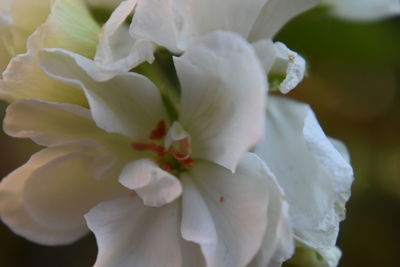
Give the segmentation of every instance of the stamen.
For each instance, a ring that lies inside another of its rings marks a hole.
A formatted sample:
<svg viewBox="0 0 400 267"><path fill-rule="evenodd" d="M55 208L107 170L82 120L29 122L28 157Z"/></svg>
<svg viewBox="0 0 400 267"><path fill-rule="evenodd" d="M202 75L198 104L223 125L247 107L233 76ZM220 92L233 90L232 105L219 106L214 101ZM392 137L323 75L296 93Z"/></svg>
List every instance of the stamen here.
<svg viewBox="0 0 400 267"><path fill-rule="evenodd" d="M165 137L166 133L167 133L165 121L164 120L160 120L157 125L155 129L150 133L150 139L153 140L159 140Z"/></svg>
<svg viewBox="0 0 400 267"><path fill-rule="evenodd" d="M131 145L134 150L141 151L147 151L152 152L158 155L158 164L160 168L168 172L174 172L179 173L179 169L186 169L190 167L194 164L194 160L190 157L191 153L190 138L186 133L186 136L181 137L181 139L173 141L170 145L164 146L155 143L139 142L133 142ZM169 137L166 137L167 133L165 121L160 120L157 125L155 129L151 131L150 136L149 136L151 140L161 140Z"/></svg>
<svg viewBox="0 0 400 267"><path fill-rule="evenodd" d="M132 143L132 148L139 151L150 151L154 152L161 157L163 157L165 154L166 153L164 147L156 144L150 143Z"/></svg>
<svg viewBox="0 0 400 267"><path fill-rule="evenodd" d="M189 154L184 154L175 150L171 149L168 151L170 155L172 155L175 159L180 160L185 160L189 158Z"/></svg>
<svg viewBox="0 0 400 267"><path fill-rule="evenodd" d="M186 160L179 161L180 167L184 169L186 169L190 167L194 164L194 160L193 159L189 157L190 158L184 159Z"/></svg>

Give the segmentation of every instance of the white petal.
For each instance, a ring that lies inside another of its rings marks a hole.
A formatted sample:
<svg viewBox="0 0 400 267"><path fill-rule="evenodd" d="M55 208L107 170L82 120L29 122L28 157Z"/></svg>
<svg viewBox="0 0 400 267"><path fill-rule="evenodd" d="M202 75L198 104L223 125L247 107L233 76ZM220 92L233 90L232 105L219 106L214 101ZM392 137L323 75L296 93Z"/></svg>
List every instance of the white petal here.
<svg viewBox="0 0 400 267"><path fill-rule="evenodd" d="M51 10L51 8L55 1L49 0L41 0L37 1L23 0L12 0L8 12L11 16L13 35L12 39L13 45L13 54L24 53L26 50L26 42L28 38L39 26L45 22Z"/></svg>
<svg viewBox="0 0 400 267"><path fill-rule="evenodd" d="M107 80L111 78L116 74L126 72L144 61L152 62L154 60L153 53L153 44L149 41L141 40L137 40L130 35L128 27L124 23L128 16L131 15L134 8L136 6L137 0L128 0L122 2L114 11L109 19L105 24L99 37L99 41L96 52L95 61L100 69L103 73L99 75L98 80Z"/></svg>
<svg viewBox="0 0 400 267"><path fill-rule="evenodd" d="M40 223L49 227L61 229L67 229L85 224L83 215L99 202L105 200L113 198L122 194L126 194L128 190L124 189L118 182L117 178L120 171L120 166L111 155L100 146L93 146L75 145L75 149L70 153L63 155L48 162L44 165L34 170L26 181L22 194L23 201L27 210L34 219Z"/></svg>
<svg viewBox="0 0 400 267"><path fill-rule="evenodd" d="M135 191L143 200L145 205L157 207L170 203L180 196L182 192L182 187L178 179L169 173L159 168L152 160L146 159L143 159L135 161L126 164L122 171L119 179L120 183L126 187Z"/></svg>
<svg viewBox="0 0 400 267"><path fill-rule="evenodd" d="M206 162L197 162L188 173L183 174L182 180L184 185L182 211L182 234L185 239L199 244L205 257L208 267L227 267L244 266L249 263L259 250L263 240L264 235L271 219L270 215L274 216L278 214L269 214L269 204L272 197L276 197L276 186L271 180L272 178L261 160L253 154L248 153L239 164L236 173L232 173L218 165Z"/></svg>
<svg viewBox="0 0 400 267"><path fill-rule="evenodd" d="M12 38L12 32L11 19L8 13L7 13L3 10L1 10L5 7L1 6L0 7L0 52L1 50L0 57L0 73L4 71L13 55L14 55L13 46L11 42Z"/></svg>
<svg viewBox="0 0 400 267"><path fill-rule="evenodd" d="M249 36L249 40L253 42L258 40L271 38L279 31L281 27L294 17L303 12L313 7L322 0L269 0L264 6L257 19Z"/></svg>
<svg viewBox="0 0 400 267"><path fill-rule="evenodd" d="M257 56L262 64L265 72L267 74L269 73L274 63L276 56L276 52L274 44L271 39L263 39L256 42L252 43L254 49L257 55Z"/></svg>
<svg viewBox="0 0 400 267"><path fill-rule="evenodd" d="M180 247L181 239L178 228L179 218L178 206L176 202L159 208L150 208L143 205L139 198L135 197L131 198L126 197L107 202L103 202L89 212L85 216L89 227L95 234L99 251L97 259L94 267L104 267L151 266L176 267L182 266L182 256Z"/></svg>
<svg viewBox="0 0 400 267"><path fill-rule="evenodd" d="M349 193L352 180L352 168L348 163L334 147L322 131L318 124L313 113L308 105L278 97L271 96L267 111L266 137L256 146L255 151L267 164L271 168L287 197L290 207L290 214L297 239L313 248L322 248L332 247L335 243L337 235L339 221L343 218L338 212L338 203L342 203L345 195Z"/></svg>
<svg viewBox="0 0 400 267"><path fill-rule="evenodd" d="M66 84L61 83L50 78L40 69L37 57L35 53L28 52L28 53L15 56L10 62L3 74L3 80L0 81L0 95L1 99L8 102L12 102L24 98L36 98L56 102L72 103L84 106L87 106L87 102L83 93L80 89L72 87Z"/></svg>
<svg viewBox="0 0 400 267"><path fill-rule="evenodd" d="M400 1L396 0L323 0L331 6L333 14L341 18L358 21L368 21L381 19L386 17L395 16L400 14Z"/></svg>
<svg viewBox="0 0 400 267"><path fill-rule="evenodd" d="M166 112L163 105L160 94L154 84L144 76L134 73L121 74L106 82L97 82L87 73L93 73L93 69L97 68L93 61L78 55L62 50L50 49L42 52L41 57L41 63L45 71L52 77L60 81L78 86L84 90L90 106L93 117L99 127L109 132L115 133L119 133L132 138L135 142L147 140L150 133L161 119L166 121Z"/></svg>
<svg viewBox="0 0 400 267"><path fill-rule="evenodd" d="M272 67L271 73L280 73L285 75L285 79L281 83L279 88L281 92L285 94L292 90L303 80L305 73L306 63L304 59L299 55L295 52L289 49L281 42L274 43L275 53L275 61Z"/></svg>
<svg viewBox="0 0 400 267"><path fill-rule="evenodd" d="M139 1L132 23L131 30L133 34L145 39L153 41L158 44L165 47L174 52L180 52L186 50L191 41L203 35L216 30L224 30L236 32L246 39L262 7L268 1L264 0L250 0L246 1L236 0L222 0L218 1L208 0L199 1L195 0L146 0L144 1Z"/></svg>
<svg viewBox="0 0 400 267"><path fill-rule="evenodd" d="M269 169L267 170L273 178L269 181L270 194L270 198L267 216L268 220L267 228L261 249L248 267L280 267L284 261L288 259L293 255L295 247L293 236L292 228L290 223L288 202L287 204L283 193Z"/></svg>
<svg viewBox="0 0 400 267"><path fill-rule="evenodd" d="M301 56L295 52L286 47L283 43L278 42L274 43L269 39L262 39L252 44L260 61L261 61L265 71L266 75L273 74L283 75L284 79L281 81L279 81L278 87L282 93L286 94L297 86L303 79L305 74L306 64L305 60ZM272 87L271 89L276 89Z"/></svg>
<svg viewBox="0 0 400 267"><path fill-rule="evenodd" d="M29 137L40 145L51 146L58 145L69 142L79 140L102 138L106 138L106 133L97 127L91 117L89 110L76 105L46 102L41 100L31 99L23 99L15 102L7 108L3 126L6 133L14 137L24 138Z"/></svg>
<svg viewBox="0 0 400 267"><path fill-rule="evenodd" d="M51 161L70 152L69 147L57 147L43 150L33 155L27 163L14 171L2 180L0 184L0 214L2 221L16 233L34 242L46 245L51 245L68 244L78 239L89 231L84 224L76 226L72 226L63 229L55 227L50 227L40 223L33 218L27 211L22 198L22 194L26 182L34 171Z"/></svg>
<svg viewBox="0 0 400 267"><path fill-rule="evenodd" d="M45 75L40 68L37 56L40 49L46 47L55 47L64 48L81 54L89 57L94 55L97 39L97 35L100 29L91 17L84 4L79 0L60 0L55 2L45 23L40 26L30 37L28 41L28 49L27 53L18 55L14 57L3 74L3 80L0 84L0 94L3 100L11 102L21 98L38 98L50 101L79 104L85 106L87 103L81 90L66 85L53 80ZM28 1L18 1L19 4L26 3L20 9L27 11L26 6L32 6ZM19 20L30 22L24 16ZM36 4L40 2L44 3L44 1L35 1Z"/></svg>
<svg viewBox="0 0 400 267"><path fill-rule="evenodd" d="M257 142L262 134L264 116L263 111L267 91L264 71L251 46L238 35L227 32L215 32L206 36L189 48L183 56L174 59L175 65L181 85L181 107L179 120L185 129L191 136L193 157L208 159L234 171L237 163L244 153Z"/></svg>

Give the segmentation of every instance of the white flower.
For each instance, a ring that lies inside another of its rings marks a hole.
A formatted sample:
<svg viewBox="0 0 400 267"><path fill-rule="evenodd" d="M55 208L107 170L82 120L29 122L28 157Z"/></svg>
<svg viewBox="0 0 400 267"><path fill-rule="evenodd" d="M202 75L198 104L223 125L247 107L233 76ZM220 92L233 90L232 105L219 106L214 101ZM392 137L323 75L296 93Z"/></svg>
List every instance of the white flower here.
<svg viewBox="0 0 400 267"><path fill-rule="evenodd" d="M80 90L53 80L43 73L38 63L38 54L41 48L63 48L91 58L94 55L100 27L92 18L85 5L81 0L40 0L36 1L26 0L13 0L4 15L8 18L9 26L7 30L9 34L2 37L3 44L10 53L4 62L4 67L10 61L2 74L3 78L0 82L0 98L8 102L23 98L33 97L53 101L87 105L85 98Z"/></svg>
<svg viewBox="0 0 400 267"><path fill-rule="evenodd" d="M400 0L324 0L331 8L333 14L339 17L346 19L358 21L365 21L378 20L386 17L395 16L400 14Z"/></svg>
<svg viewBox="0 0 400 267"><path fill-rule="evenodd" d="M270 96L267 109L265 138L255 147L255 153L261 157L274 173L288 200L290 217L296 240L304 245L317 251L326 261L330 267L335 267L340 256L335 245L339 229L339 222L345 218L345 204L350 195L350 189L353 178L353 172L349 162L348 154L343 144L326 137L319 125L314 114L308 105L280 97Z"/></svg>
<svg viewBox="0 0 400 267"><path fill-rule="evenodd" d="M272 174L262 161L254 154L247 152L262 135L264 102L266 91L265 75L252 47L239 36L232 33L216 32L202 38L187 49L183 56L173 59L182 88L177 118L167 112L157 89L146 77L133 73L121 74L106 82L97 82L86 72L97 66L85 57L61 49L47 49L41 56L41 62L47 74L60 81L78 86L84 91L90 106L90 111L77 105L54 103L33 99L19 100L10 105L4 122L6 133L16 137L28 137L47 148L34 155L29 162L5 178L0 185L0 214L5 223L18 233L34 241L47 244L63 244L77 239L87 231L83 215L98 241L99 253L95 266L194 266L222 267L246 266L259 251L256 262L270 263L282 261L292 252L293 246L283 195Z"/></svg>
<svg viewBox="0 0 400 267"><path fill-rule="evenodd" d="M107 73L102 73L94 77L99 80L106 80L116 73L130 69L145 60L152 62L152 49L146 41L151 41L166 48L176 54L184 52L191 43L205 34L218 30L223 30L236 32L253 44L259 57L263 64L266 73L270 72L275 58L278 62L274 70L287 75L287 79L281 85L281 91L286 93L292 89L304 78L305 61L296 53L286 48L282 49L282 44L273 44L271 39L284 24L293 17L317 4L320 0L251 0L247 1L229 0L218 1L212 0L126 0L114 13L112 17L103 29L104 33L99 42L99 47L97 51L99 65L103 66L103 70L107 69L106 63L111 64ZM125 41L127 34L121 35L115 32L128 32L123 23L134 8L135 12L130 29L130 41ZM123 51L117 51L118 55L112 55L109 43L127 44Z"/></svg>

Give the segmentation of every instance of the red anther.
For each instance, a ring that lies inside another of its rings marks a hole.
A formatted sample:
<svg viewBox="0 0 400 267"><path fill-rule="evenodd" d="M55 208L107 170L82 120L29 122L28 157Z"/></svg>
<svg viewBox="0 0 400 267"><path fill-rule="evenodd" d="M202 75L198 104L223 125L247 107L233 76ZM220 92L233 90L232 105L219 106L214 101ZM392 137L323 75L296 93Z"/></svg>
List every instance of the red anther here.
<svg viewBox="0 0 400 267"><path fill-rule="evenodd" d="M160 120L157 125L155 129L150 133L150 139L153 140L159 140L165 137L166 133L167 133L166 129L166 125L164 120Z"/></svg>
<svg viewBox="0 0 400 267"><path fill-rule="evenodd" d="M179 161L183 160L187 160L185 159L189 158L189 154L184 154L173 149L171 149L168 151L170 155L171 155L176 159Z"/></svg>
<svg viewBox="0 0 400 267"><path fill-rule="evenodd" d="M194 160L193 159L189 157L190 158L184 159L186 160L179 161L180 167L184 169L191 167L194 163Z"/></svg>

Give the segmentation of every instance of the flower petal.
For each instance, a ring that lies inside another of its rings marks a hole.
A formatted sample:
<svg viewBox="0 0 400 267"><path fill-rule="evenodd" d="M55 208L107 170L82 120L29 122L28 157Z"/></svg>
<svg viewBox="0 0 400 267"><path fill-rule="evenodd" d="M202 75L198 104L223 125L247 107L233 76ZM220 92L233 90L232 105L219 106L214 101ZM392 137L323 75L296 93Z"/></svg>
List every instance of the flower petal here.
<svg viewBox="0 0 400 267"><path fill-rule="evenodd" d="M281 83L279 87L280 91L285 94L289 92L293 89L303 80L305 73L306 63L304 59L299 55L295 52L289 49L281 42L274 43L275 53L275 61L272 67L271 73L280 73L285 75L285 79Z"/></svg>
<svg viewBox="0 0 400 267"><path fill-rule="evenodd" d="M257 255L248 267L275 267L282 266L282 263L288 259L293 255L295 247L293 236L292 228L290 223L288 202L287 204L283 193L276 181L275 178L268 168L266 169L274 179L269 180L270 198L267 217L268 219L267 228L261 248Z"/></svg>
<svg viewBox="0 0 400 267"><path fill-rule="evenodd" d="M158 44L167 48L171 51L178 53L184 51L193 40L213 31L218 30L225 30L235 32L246 38L249 34L252 27L262 7L268 0L250 0L246 1L236 0L222 0L218 1L208 0L199 1L195 0L146 0L144 1L139 1L131 27L132 34L139 36L144 39L153 41Z"/></svg>
<svg viewBox="0 0 400 267"><path fill-rule="evenodd" d="M25 183L23 191L23 201L26 208L30 215L38 222L49 227L61 229L67 229L85 224L83 215L95 205L101 201L113 198L122 194L127 194L127 190L118 183L117 178L120 171L121 167L107 150L97 145L92 145L76 144L71 152L54 159L33 171Z"/></svg>
<svg viewBox="0 0 400 267"><path fill-rule="evenodd" d="M21 54L14 57L10 62L3 74L3 80L0 80L0 97L1 99L10 103L19 99L28 98L36 98L56 102L60 102L77 104L83 106L87 106L87 102L82 91L81 90L59 82L52 79L45 75L39 66L38 60L36 54L28 53L26 54Z"/></svg>
<svg viewBox="0 0 400 267"><path fill-rule="evenodd" d="M369 21L378 20L386 17L395 16L400 14L400 2L397 0L323 0L327 3L332 7L332 13L338 17L350 20L361 21Z"/></svg>
<svg viewBox="0 0 400 267"><path fill-rule="evenodd" d="M208 159L234 171L237 163L244 153L258 141L262 134L264 118L263 113L265 100L267 91L265 77L262 67L254 52L252 46L239 36L233 33L225 32L215 32L206 36L189 48L183 56L174 59L175 65L181 85L181 107L179 120L192 139L192 145L193 157Z"/></svg>
<svg viewBox="0 0 400 267"><path fill-rule="evenodd" d="M28 38L39 26L45 22L51 10L54 1L50 0L42 0L33 2L29 0L11 0L9 6L8 12L11 18L12 24L12 33L13 35L11 43L12 41L13 55L26 52L26 42Z"/></svg>
<svg viewBox="0 0 400 267"><path fill-rule="evenodd" d="M57 80L77 86L84 90L89 103L93 118L98 126L108 132L115 133L119 133L132 138L135 141L147 141L149 134L161 119L166 121L166 113L158 90L152 82L142 75L134 73L121 74L106 82L96 82L88 73L96 72L97 67L93 61L79 55L63 50L53 49L49 49L41 53L41 64L47 74Z"/></svg>
<svg viewBox="0 0 400 267"><path fill-rule="evenodd" d="M69 147L57 147L55 148L45 149L33 155L27 163L14 171L2 180L0 184L0 216L4 223L16 233L34 242L46 245L54 245L67 244L75 241L88 232L85 224L72 226L65 228L50 227L35 220L28 212L22 199L22 195L26 182L35 170L47 164L47 163L64 155L70 153Z"/></svg>
<svg viewBox="0 0 400 267"><path fill-rule="evenodd" d="M252 43L252 45L257 55L257 56L262 64L265 72L267 74L269 73L274 63L276 56L276 52L274 44L271 39L263 39L256 42Z"/></svg>
<svg viewBox="0 0 400 267"><path fill-rule="evenodd" d="M46 76L40 68L37 56L40 49L46 47L55 47L64 48L81 54L87 56L93 56L97 40L97 35L100 29L91 17L84 4L79 0L60 0L55 2L45 23L40 26L31 36L28 41L28 52L14 57L3 74L3 80L0 84L0 92L1 98L9 102L22 98L37 98L57 102L72 103L86 106L87 103L81 90L58 82Z"/></svg>
<svg viewBox="0 0 400 267"><path fill-rule="evenodd" d="M12 40L12 32L11 19L8 13L9 13L7 9L4 5L4 0L0 5L0 34L1 38L0 47L0 51L2 51L0 54L0 73L4 71L13 55L14 54Z"/></svg>
<svg viewBox="0 0 400 267"><path fill-rule="evenodd" d="M277 84L272 80L269 81L272 86L270 86L270 90L278 89L285 94L295 88L303 79L305 74L306 64L305 60L300 55L286 47L283 43L278 42L274 43L269 39L264 39L257 41L252 44L264 68L266 75L276 75L283 76L282 81L280 78Z"/></svg>
<svg viewBox="0 0 400 267"><path fill-rule="evenodd" d="M267 164L271 168L287 197L290 207L290 214L297 239L308 246L314 248L328 248L334 246L337 235L339 222L342 218L342 214L338 214L338 203L343 202L344 196L349 194L352 178L352 168L345 159L335 148L322 131L313 113L308 105L289 100L271 95L267 111L266 137L256 146L255 151Z"/></svg>
<svg viewBox="0 0 400 267"><path fill-rule="evenodd" d="M322 0L269 0L263 7L257 18L255 22L252 30L248 39L253 42L263 39L267 39L271 38L279 31L281 27L294 17L303 12L313 7Z"/></svg>
<svg viewBox="0 0 400 267"><path fill-rule="evenodd" d="M99 41L96 52L95 61L101 71L96 80L102 81L110 79L116 74L126 72L141 63L147 61L151 63L154 59L153 52L153 46L150 41L142 40L137 40L130 35L128 27L124 23L128 16L132 14L134 7L136 6L137 0L128 0L122 2L114 11L108 21L104 25L101 33L99 37Z"/></svg>
<svg viewBox="0 0 400 267"><path fill-rule="evenodd" d="M79 106L68 104L55 103L34 99L23 99L15 102L7 108L3 126L6 133L14 137L25 138L30 138L40 145L49 146L53 146L67 143L79 140L92 140L99 141L107 139L109 134L99 129L91 118L90 111Z"/></svg>
<svg viewBox="0 0 400 267"><path fill-rule="evenodd" d="M183 260L182 257L195 254L195 251L185 254L181 253L181 246L185 243L181 239L179 231L179 214L177 201L159 208L150 208L142 204L139 198L135 197L126 197L100 204L85 215L89 227L94 233L96 237L99 250L98 256L94 267L101 267L150 266L181 267L183 262L189 262L190 264L184 266L197 266L197 262L188 260ZM197 248L192 245L192 249L199 249Z"/></svg>
<svg viewBox="0 0 400 267"><path fill-rule="evenodd" d="M277 227L274 222L271 226L269 222L277 220L269 216L280 216L278 212L274 211L275 207L270 209L271 197L277 197L276 193L278 189L271 176L264 164L255 154L247 153L239 164L235 175L218 165L207 162L197 162L188 173L183 174L182 179L184 187L182 209L182 223L181 230L184 239L199 244L209 267L227 267L244 266L249 263L260 249L267 227ZM282 196L280 195L277 201L282 201ZM278 231L276 228L271 231Z"/></svg>
<svg viewBox="0 0 400 267"><path fill-rule="evenodd" d="M170 203L180 196L182 192L182 187L178 179L169 173L159 168L152 160L146 159L143 159L135 161L126 164L121 173L119 180L121 184L130 189L135 191L143 200L145 205L157 207Z"/></svg>

